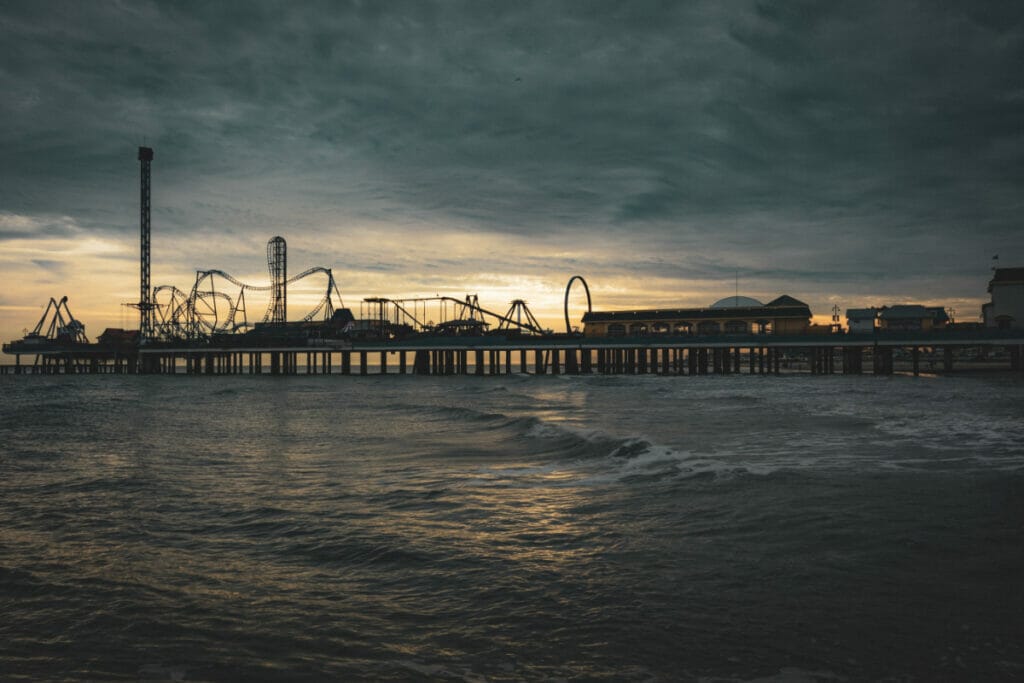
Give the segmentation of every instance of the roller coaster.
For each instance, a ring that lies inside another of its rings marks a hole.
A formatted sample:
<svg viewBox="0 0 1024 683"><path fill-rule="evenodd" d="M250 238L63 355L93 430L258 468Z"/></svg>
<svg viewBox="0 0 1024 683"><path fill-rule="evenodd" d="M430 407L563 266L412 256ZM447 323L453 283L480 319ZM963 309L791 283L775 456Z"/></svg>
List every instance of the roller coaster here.
<svg viewBox="0 0 1024 683"><path fill-rule="evenodd" d="M286 278L286 252L283 237L273 237L268 244L268 266L271 278L270 285L254 285L246 283L220 269L198 270L191 291L186 292L172 285L163 285L153 288L153 299L155 306L154 335L156 341L179 341L202 342L220 334L231 334L248 331L255 326L249 321L246 297L247 293L270 292L270 302L260 322L284 324L286 316L286 287L316 275L326 275L326 288L318 303L302 318L303 322L331 319L337 309L345 307L331 268L313 267L291 278Z"/></svg>
<svg viewBox="0 0 1024 683"><path fill-rule="evenodd" d="M325 276L326 284L318 301L301 319L302 323L327 322L346 307L331 268L313 267L288 279L286 246L283 237L274 237L268 242L267 249L270 284L258 285L247 283L220 269L197 270L192 288L186 291L172 285L161 285L153 288L152 299L154 303L153 342L208 342L216 336L242 334L253 330L258 325L293 325L286 320L288 287L314 276ZM388 340L419 333L440 336L465 336L491 334L522 336L551 336L553 331L542 326L523 299L514 299L504 314L484 308L475 293L460 299L448 296L401 298L367 297L360 304L360 315L358 321L347 313L352 323L345 332L355 338ZM262 318L254 324L249 317L249 302L253 294L269 293L270 299ZM568 296L573 283L578 280L587 288L581 276L573 276L566 290L566 314L568 322ZM586 304L590 307L588 290Z"/></svg>
<svg viewBox="0 0 1024 683"><path fill-rule="evenodd" d="M243 332L253 327L248 317L246 293L267 292L273 288L269 285L258 286L246 283L221 270L197 270L195 282L188 293L172 285L164 285L154 288L154 298L157 313L154 328L157 339L165 341L204 341L216 334ZM329 320L336 309L345 307L331 269L315 267L284 281L289 285L299 282L312 275L321 274L326 276L326 288L319 302L302 319L305 323L319 318ZM261 321L270 322L274 309L273 299ZM232 285L233 290L222 282Z"/></svg>
<svg viewBox="0 0 1024 683"><path fill-rule="evenodd" d="M420 333L438 336L468 336L492 333L514 334L532 336L549 336L553 331L543 328L522 298L512 301L509 310L503 315L482 307L476 294L469 294L463 299L447 296L437 295L430 297L398 298L370 297L363 300L360 305L360 318L365 322L371 322L374 328L380 330L390 330L389 337L405 333ZM430 315L432 310L436 312L436 316Z"/></svg>
<svg viewBox="0 0 1024 683"><path fill-rule="evenodd" d="M407 331L442 336L461 336L494 333L517 336L551 336L555 334L551 329L545 329L530 310L525 299L514 299L505 313L500 314L482 307L477 295L467 295L463 300L448 296L436 295L432 297L400 298L368 297L360 303L360 318L364 321L372 321L375 329L396 331L400 334ZM568 282L565 292L564 309L567 335L580 334L570 325L569 300L573 284L578 281L584 287L588 313L591 309L591 296L586 282L581 275L574 275ZM436 310L436 324L430 314L430 310Z"/></svg>

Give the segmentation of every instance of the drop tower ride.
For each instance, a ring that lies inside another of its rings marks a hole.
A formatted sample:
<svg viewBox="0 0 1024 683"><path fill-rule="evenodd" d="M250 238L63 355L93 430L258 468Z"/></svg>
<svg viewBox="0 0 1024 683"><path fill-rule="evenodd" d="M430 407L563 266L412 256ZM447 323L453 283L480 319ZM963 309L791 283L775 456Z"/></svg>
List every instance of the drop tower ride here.
<svg viewBox="0 0 1024 683"><path fill-rule="evenodd" d="M151 197L150 199L151 173L150 166L154 156L153 149L148 147L138 147L138 158L141 163L140 194L140 219L141 241L140 269L141 273L140 298L137 307L140 312L140 341L145 342L153 337L153 310L155 306L151 298L150 273Z"/></svg>

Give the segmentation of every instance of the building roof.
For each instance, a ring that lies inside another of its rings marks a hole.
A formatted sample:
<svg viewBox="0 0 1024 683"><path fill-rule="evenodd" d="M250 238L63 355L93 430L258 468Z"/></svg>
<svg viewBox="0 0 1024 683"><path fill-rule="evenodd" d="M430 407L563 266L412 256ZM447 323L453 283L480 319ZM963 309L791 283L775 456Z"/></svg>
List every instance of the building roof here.
<svg viewBox="0 0 1024 683"><path fill-rule="evenodd" d="M788 295L782 295L764 305L768 307L780 307L799 306L807 308L809 313L809 305Z"/></svg>
<svg viewBox="0 0 1024 683"><path fill-rule="evenodd" d="M139 337L139 330L135 329L106 328L98 339L101 341L110 341L114 340L133 341Z"/></svg>
<svg viewBox="0 0 1024 683"><path fill-rule="evenodd" d="M882 308L879 314L880 318L886 320L909 319L919 319L930 318L937 321L948 320L948 316L942 306L932 307L928 307L921 305L895 305Z"/></svg>
<svg viewBox="0 0 1024 683"><path fill-rule="evenodd" d="M624 322L657 320L662 321L690 321L708 319L743 319L768 320L780 318L795 318L807 320L812 316L810 310L806 305L789 307L768 307L762 306L719 309L707 308L623 311L600 312L596 311L585 313L582 322Z"/></svg>
<svg viewBox="0 0 1024 683"><path fill-rule="evenodd" d="M990 293L994 284L1019 284L1024 283L1024 267L1013 267L1011 268L998 268L994 270L993 276L987 288Z"/></svg>
<svg viewBox="0 0 1024 683"><path fill-rule="evenodd" d="M780 318L810 319L812 315L808 305L788 295L784 295L766 304L761 304L747 297L739 297L741 304L745 300L754 301L756 305L727 306L717 307L646 310L601 312L597 311L584 313L583 323L592 322L673 321L681 322L711 319L769 320ZM728 297L728 301L734 301L738 297Z"/></svg>
<svg viewBox="0 0 1024 683"><path fill-rule="evenodd" d="M715 309L749 307L759 307L764 305L762 302L750 297L736 295L718 300L709 307Z"/></svg>
<svg viewBox="0 0 1024 683"><path fill-rule="evenodd" d="M863 308L861 309L846 309L846 315L847 319L853 320L874 319L877 314L877 309L873 308Z"/></svg>

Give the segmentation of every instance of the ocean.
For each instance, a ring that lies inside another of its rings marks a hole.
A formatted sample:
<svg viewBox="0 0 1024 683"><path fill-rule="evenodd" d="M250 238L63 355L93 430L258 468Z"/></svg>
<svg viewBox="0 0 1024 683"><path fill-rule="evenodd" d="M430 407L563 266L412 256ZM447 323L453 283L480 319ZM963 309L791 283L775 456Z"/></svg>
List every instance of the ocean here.
<svg viewBox="0 0 1024 683"><path fill-rule="evenodd" d="M0 675L4 680L346 681L698 681L1007 680L1024 678L1024 377L980 374L953 376L659 376L343 377L1 376L0 381Z"/></svg>

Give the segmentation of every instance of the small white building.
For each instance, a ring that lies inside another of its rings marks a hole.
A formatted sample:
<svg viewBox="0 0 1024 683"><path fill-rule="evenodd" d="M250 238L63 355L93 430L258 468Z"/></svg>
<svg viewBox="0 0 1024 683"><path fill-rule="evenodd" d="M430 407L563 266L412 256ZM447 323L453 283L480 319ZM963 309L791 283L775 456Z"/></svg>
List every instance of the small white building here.
<svg viewBox="0 0 1024 683"><path fill-rule="evenodd" d="M927 331L945 328L950 319L943 306L927 306L916 304L900 304L891 306L883 306L879 311L878 319L880 330L897 331Z"/></svg>
<svg viewBox="0 0 1024 683"><path fill-rule="evenodd" d="M985 327L1002 329L1019 328L1024 328L1024 267L1015 267L1011 268L996 268L987 289L991 296L991 301L982 306L982 313Z"/></svg>
<svg viewBox="0 0 1024 683"><path fill-rule="evenodd" d="M846 314L848 331L851 333L869 333L874 332L877 324L877 320L878 308L870 307L872 308L851 309L847 309Z"/></svg>

